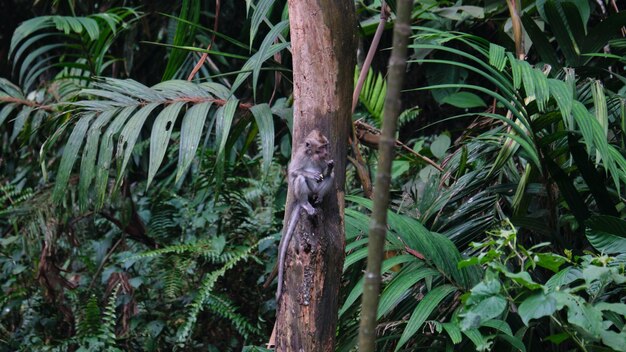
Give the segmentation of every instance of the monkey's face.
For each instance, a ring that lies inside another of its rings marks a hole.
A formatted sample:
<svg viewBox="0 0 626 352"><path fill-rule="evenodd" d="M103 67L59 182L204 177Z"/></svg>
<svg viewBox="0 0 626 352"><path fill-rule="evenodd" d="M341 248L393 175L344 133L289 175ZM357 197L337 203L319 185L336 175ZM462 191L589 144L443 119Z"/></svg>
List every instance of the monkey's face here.
<svg viewBox="0 0 626 352"><path fill-rule="evenodd" d="M313 161L320 164L326 161L330 158L329 143L327 138L317 130L313 130L305 139L305 145L307 156L308 154Z"/></svg>
<svg viewBox="0 0 626 352"><path fill-rule="evenodd" d="M314 152L316 161L321 161L319 162L325 161L329 159L329 152L328 143L323 143L325 144L321 144L316 148L314 148Z"/></svg>

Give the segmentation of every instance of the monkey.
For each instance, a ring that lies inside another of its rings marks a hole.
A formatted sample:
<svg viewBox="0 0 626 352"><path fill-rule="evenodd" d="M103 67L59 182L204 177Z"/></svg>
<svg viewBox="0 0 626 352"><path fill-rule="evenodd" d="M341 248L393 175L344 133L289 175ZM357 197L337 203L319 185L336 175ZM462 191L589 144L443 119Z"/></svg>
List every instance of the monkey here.
<svg viewBox="0 0 626 352"><path fill-rule="evenodd" d="M288 179L289 187L293 190L294 200L290 213L288 226L283 235L283 239L279 247L278 270L278 285L276 295L276 301L278 302L282 293L283 278L286 253L300 213L300 209L304 209L309 216L314 216L317 212L313 205L319 205L326 193L330 190L334 183L334 161L330 159L329 144L328 140L319 130L314 130L306 136L303 143L299 145L288 167Z"/></svg>

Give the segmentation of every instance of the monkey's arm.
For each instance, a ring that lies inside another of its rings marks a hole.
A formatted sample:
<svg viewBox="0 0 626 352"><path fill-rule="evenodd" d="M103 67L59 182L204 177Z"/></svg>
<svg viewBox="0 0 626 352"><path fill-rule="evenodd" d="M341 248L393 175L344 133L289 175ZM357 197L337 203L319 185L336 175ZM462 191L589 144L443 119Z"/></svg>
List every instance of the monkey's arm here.
<svg viewBox="0 0 626 352"><path fill-rule="evenodd" d="M323 173L316 172L310 171L303 169L298 169L290 172L290 176L295 179L299 177L303 177L303 178L312 180L316 182L319 182L323 180L325 176Z"/></svg>

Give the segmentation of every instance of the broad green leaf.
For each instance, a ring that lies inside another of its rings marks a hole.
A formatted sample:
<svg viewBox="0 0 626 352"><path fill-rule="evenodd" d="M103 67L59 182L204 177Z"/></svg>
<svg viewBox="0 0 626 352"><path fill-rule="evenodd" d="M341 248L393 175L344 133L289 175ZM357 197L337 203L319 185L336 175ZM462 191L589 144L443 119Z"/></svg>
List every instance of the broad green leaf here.
<svg viewBox="0 0 626 352"><path fill-rule="evenodd" d="M159 106L159 103L150 103L140 109L135 115L131 117L125 125L120 134L117 145L116 156L118 163L118 168L115 188L119 187L123 174L129 161L141 130L145 121L155 108Z"/></svg>
<svg viewBox="0 0 626 352"><path fill-rule="evenodd" d="M82 116L76 125L69 137L64 149L63 154L58 171L52 197L54 202L58 202L62 200L66 193L65 193L68 183L71 171L77 156L80 148L83 143L84 137L91 121L96 114L90 113Z"/></svg>
<svg viewBox="0 0 626 352"><path fill-rule="evenodd" d="M266 17L269 11L273 5L275 0L261 0L255 6L251 21L250 28L250 47L251 47L257 33L260 25Z"/></svg>
<svg viewBox="0 0 626 352"><path fill-rule="evenodd" d="M505 335L501 334L497 337L506 341L513 347L519 351L524 352L526 352L526 348L522 340L519 338L515 336Z"/></svg>
<svg viewBox="0 0 626 352"><path fill-rule="evenodd" d="M264 52L262 57L260 52L256 53L248 59L248 60L242 67L239 74L235 80L231 88L231 92L235 92L247 78L255 67L261 64L267 60L275 54L288 47L291 43L279 43L277 44L273 44Z"/></svg>
<svg viewBox="0 0 626 352"><path fill-rule="evenodd" d="M430 315L436 307L440 305L443 300L450 294L458 290L450 285L443 285L435 288L426 294L422 300L417 305L410 318L396 347L395 351L399 351L404 344L415 334Z"/></svg>
<svg viewBox="0 0 626 352"><path fill-rule="evenodd" d="M464 109L474 108L479 107L486 107L485 102L477 95L473 93L461 91L463 92L459 92L453 93L443 98L441 101L442 104L449 104L456 107Z"/></svg>
<svg viewBox="0 0 626 352"><path fill-rule="evenodd" d="M546 294L542 292L538 292L525 299L518 307L518 313L524 324L528 326L529 321L532 319L536 319L551 315L557 310L557 302L551 293Z"/></svg>
<svg viewBox="0 0 626 352"><path fill-rule="evenodd" d="M216 166L215 177L218 188L222 181L227 151L225 149L226 144L230 131L236 110L238 106L239 100L233 97L227 101L225 105L219 108L216 113L216 140L218 147L216 161ZM219 197L219 192L218 189L215 193L215 198Z"/></svg>
<svg viewBox="0 0 626 352"><path fill-rule="evenodd" d="M432 143L430 147L432 154L436 157L440 159L444 157L447 150L450 146L451 145L451 141L450 137L446 134L440 134Z"/></svg>
<svg viewBox="0 0 626 352"><path fill-rule="evenodd" d="M185 103L183 102L175 102L162 110L157 117L152 128L150 140L150 153L148 175L147 183L146 187L149 187L161 164L165 155L173 127L178 116Z"/></svg>
<svg viewBox="0 0 626 352"><path fill-rule="evenodd" d="M602 328L602 312L598 309L585 301L581 297L560 291L549 294L556 298L558 310L564 307L567 307L567 316L568 322L581 328L594 338L599 339Z"/></svg>
<svg viewBox="0 0 626 352"><path fill-rule="evenodd" d="M41 58L51 54L55 49L67 46L64 44L49 44L40 47L30 52L22 62L20 62L19 79L22 84L25 80L25 75L27 70L31 69L32 65L35 60L40 60Z"/></svg>
<svg viewBox="0 0 626 352"><path fill-rule="evenodd" d="M216 130L216 140L218 144L218 150L217 152L218 158L223 155L226 151L225 150L226 143L228 138L234 115L238 106L239 100L234 98L227 100L226 104L221 107L220 108L217 113Z"/></svg>
<svg viewBox="0 0 626 352"><path fill-rule="evenodd" d="M474 344L477 352L478 351L486 351L490 350L491 346L491 342L490 342L486 339L483 336L478 329L470 329L472 330L463 331L463 335L464 333Z"/></svg>
<svg viewBox="0 0 626 352"><path fill-rule="evenodd" d="M101 140L98 155L95 184L96 194L96 208L100 208L104 204L104 200L109 177L109 172L112 161L113 149L114 147L113 136L117 134L124 124L137 107L131 106L122 110L108 127L105 132Z"/></svg>
<svg viewBox="0 0 626 352"><path fill-rule="evenodd" d="M513 336L513 333L508 323L505 321L497 319L492 319L482 323L481 326L488 327L495 329L509 336Z"/></svg>
<svg viewBox="0 0 626 352"><path fill-rule="evenodd" d="M208 116L213 102L205 102L203 103L197 104L188 109L182 121L179 152L176 181L178 181L187 170L196 154L204 127L206 119ZM210 134L210 129L205 133Z"/></svg>
<svg viewBox="0 0 626 352"><path fill-rule="evenodd" d="M622 303L614 303L600 302L595 305L595 308L601 311L611 311L626 317L626 304Z"/></svg>
<svg viewBox="0 0 626 352"><path fill-rule="evenodd" d="M462 315L463 318L460 323L461 330L465 331L478 327L491 319L498 317L507 307L507 301L502 295L494 295L481 300L473 305L466 311Z"/></svg>
<svg viewBox="0 0 626 352"><path fill-rule="evenodd" d="M601 331L602 342L609 347L616 351L626 351L626 330L619 333L612 331Z"/></svg>
<svg viewBox="0 0 626 352"><path fill-rule="evenodd" d="M176 29L170 43L174 45L169 54L169 58L161 80L166 81L172 79L181 66L188 54L185 50L176 47L190 45L193 41L196 28L189 23L198 23L199 21L201 5L199 0L183 0L180 9L179 19L176 19Z"/></svg>
<svg viewBox="0 0 626 352"><path fill-rule="evenodd" d="M626 253L626 221L616 217L600 215L590 217L586 223L588 228L586 235L588 240L595 249L603 253L610 254L617 254Z"/></svg>
<svg viewBox="0 0 626 352"><path fill-rule="evenodd" d="M255 55L261 58L265 57L265 54L273 44L278 36L285 30L289 28L289 20L284 20L273 27L270 31L264 38L262 43L258 51ZM253 82L252 86L253 92L253 98L256 102L256 88L258 85L258 79L264 60L259 60L254 62L253 71Z"/></svg>
<svg viewBox="0 0 626 352"><path fill-rule="evenodd" d="M262 169L263 174L266 175L269 171L271 164L274 151L274 128L272 111L268 104L259 104L251 107L250 110L254 117L260 133L261 141L261 147L263 160Z"/></svg>
<svg viewBox="0 0 626 352"><path fill-rule="evenodd" d="M395 306L399 303L400 299L408 295L412 287L422 280L428 277L438 277L439 273L435 270L423 266L423 263L416 263L412 265L404 267L402 271L392 279L389 285L386 286L380 297L377 316L378 319L385 315Z"/></svg>
<svg viewBox="0 0 626 352"><path fill-rule="evenodd" d="M17 106L17 104L15 103L10 103L0 107L0 126L2 126L2 125L7 118L13 111Z"/></svg>
<svg viewBox="0 0 626 352"><path fill-rule="evenodd" d="M79 202L81 209L86 209L88 205L88 195L92 181L95 176L95 168L96 158L98 151L99 140L102 127L108 123L114 115L118 113L118 110L108 110L99 115L89 129L85 145L81 159L79 189Z"/></svg>
<svg viewBox="0 0 626 352"><path fill-rule="evenodd" d="M25 126L27 121L30 114L33 110L33 108L27 106L22 108L18 113L14 121L13 127L13 131L10 138L10 143L13 143Z"/></svg>
<svg viewBox="0 0 626 352"><path fill-rule="evenodd" d="M11 43L9 52L9 56L11 56L12 52L16 49L19 43L29 36L35 32L43 29L50 28L54 26L51 20L51 16L39 16L25 21L20 24L14 32L11 39Z"/></svg>
<svg viewBox="0 0 626 352"><path fill-rule="evenodd" d="M461 330L459 328L456 324L449 322L445 322L447 323L442 323L442 325L444 329L448 334L453 344L457 344L461 342L462 340Z"/></svg>
<svg viewBox="0 0 626 352"><path fill-rule="evenodd" d="M493 66L499 71L502 71L506 65L505 48L496 44L490 43L489 46L489 63Z"/></svg>
<svg viewBox="0 0 626 352"><path fill-rule="evenodd" d="M564 257L553 253L536 253L534 259L537 265L550 270L554 272L558 272L561 265L563 265L568 260Z"/></svg>
<svg viewBox="0 0 626 352"><path fill-rule="evenodd" d="M526 13L521 16L521 18L524 28L529 36L535 49L543 61L550 65L557 70L561 68L561 66L557 57L554 49L545 33L545 31L538 26L533 17Z"/></svg>
<svg viewBox="0 0 626 352"><path fill-rule="evenodd" d="M579 56L581 52L579 47L575 40L571 31L563 16L559 12L559 10L560 4L550 1L544 3L545 14L551 29L562 52L566 59L568 66L579 66Z"/></svg>
<svg viewBox="0 0 626 352"><path fill-rule="evenodd" d="M565 286L579 279L582 279L582 272L578 269L574 267L567 267L554 275L546 282L545 287L547 287L549 291L559 290L561 286Z"/></svg>
<svg viewBox="0 0 626 352"><path fill-rule="evenodd" d="M363 289L364 278L362 277L355 285L347 297L342 307L339 312L340 317L355 303L357 299L361 296ZM408 263L415 260L415 257L408 255L400 255L384 260L381 269L382 273L388 273L391 269L397 265Z"/></svg>

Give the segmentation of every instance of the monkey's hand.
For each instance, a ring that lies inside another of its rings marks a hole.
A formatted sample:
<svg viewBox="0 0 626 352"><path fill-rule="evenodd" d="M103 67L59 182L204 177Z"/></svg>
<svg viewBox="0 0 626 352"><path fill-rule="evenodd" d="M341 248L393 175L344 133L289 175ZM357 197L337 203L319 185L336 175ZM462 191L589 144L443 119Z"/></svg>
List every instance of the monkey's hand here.
<svg viewBox="0 0 626 352"><path fill-rule="evenodd" d="M324 179L325 177L323 173L319 173L321 174L316 175L314 178L317 183L320 183L325 180Z"/></svg>
<svg viewBox="0 0 626 352"><path fill-rule="evenodd" d="M327 167L325 173L325 177L329 177L331 174L334 167L334 160L329 160L327 163Z"/></svg>

